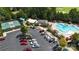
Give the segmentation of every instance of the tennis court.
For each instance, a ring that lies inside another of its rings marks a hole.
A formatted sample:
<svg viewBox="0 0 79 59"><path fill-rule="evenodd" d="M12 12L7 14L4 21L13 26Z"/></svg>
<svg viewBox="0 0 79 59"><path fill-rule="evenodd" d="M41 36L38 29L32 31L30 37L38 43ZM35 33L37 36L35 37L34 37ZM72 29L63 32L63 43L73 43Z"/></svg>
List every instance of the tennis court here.
<svg viewBox="0 0 79 59"><path fill-rule="evenodd" d="M18 22L20 21L14 20L16 21L6 22L1 24L2 30L12 29L18 27L22 25Z"/></svg>

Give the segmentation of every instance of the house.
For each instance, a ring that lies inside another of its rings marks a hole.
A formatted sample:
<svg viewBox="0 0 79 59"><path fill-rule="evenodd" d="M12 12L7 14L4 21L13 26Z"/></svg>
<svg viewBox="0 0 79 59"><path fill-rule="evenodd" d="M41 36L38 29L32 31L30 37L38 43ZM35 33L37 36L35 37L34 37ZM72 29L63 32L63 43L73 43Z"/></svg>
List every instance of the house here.
<svg viewBox="0 0 79 59"><path fill-rule="evenodd" d="M38 20L38 24L41 25L48 25L48 21L46 20Z"/></svg>
<svg viewBox="0 0 79 59"><path fill-rule="evenodd" d="M32 19L30 17L27 21L32 24L39 22L35 19Z"/></svg>

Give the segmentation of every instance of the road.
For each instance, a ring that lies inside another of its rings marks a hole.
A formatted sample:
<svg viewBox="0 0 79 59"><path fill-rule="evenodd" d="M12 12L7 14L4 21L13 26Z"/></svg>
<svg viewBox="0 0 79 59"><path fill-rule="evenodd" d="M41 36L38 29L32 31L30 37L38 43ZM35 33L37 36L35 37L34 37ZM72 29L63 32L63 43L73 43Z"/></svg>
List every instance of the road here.
<svg viewBox="0 0 79 59"><path fill-rule="evenodd" d="M42 35L40 35L39 31L34 29L30 29L29 32L32 34L33 38L37 39L38 44L39 42L40 48L33 48L34 51L51 51L52 49L52 48L51 44L47 41L46 41Z"/></svg>

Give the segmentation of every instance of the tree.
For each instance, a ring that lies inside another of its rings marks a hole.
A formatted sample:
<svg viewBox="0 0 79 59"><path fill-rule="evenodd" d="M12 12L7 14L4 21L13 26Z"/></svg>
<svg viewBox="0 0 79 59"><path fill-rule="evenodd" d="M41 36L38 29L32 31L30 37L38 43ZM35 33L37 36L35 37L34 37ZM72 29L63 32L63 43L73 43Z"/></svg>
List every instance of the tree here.
<svg viewBox="0 0 79 59"><path fill-rule="evenodd" d="M57 14L56 12L56 20L59 20L60 21L64 19L64 14L62 12L58 12Z"/></svg>
<svg viewBox="0 0 79 59"><path fill-rule="evenodd" d="M24 17L24 19L26 15L25 14L23 10L21 9L20 8L19 13L16 14L17 18Z"/></svg>
<svg viewBox="0 0 79 59"><path fill-rule="evenodd" d="M74 33L72 36L73 40L79 40L79 34L78 33Z"/></svg>
<svg viewBox="0 0 79 59"><path fill-rule="evenodd" d="M23 10L27 17L30 17L35 19L39 18L37 19L46 19L50 21L53 19L56 13L56 8L54 7L51 8L49 7L50 8L46 7L42 8L43 7L32 7L34 8L30 7L28 8L20 8Z"/></svg>
<svg viewBox="0 0 79 59"><path fill-rule="evenodd" d="M66 37L61 36L59 40L59 43L62 48L66 46L67 46L67 42L65 38Z"/></svg>
<svg viewBox="0 0 79 59"><path fill-rule="evenodd" d="M46 15L48 21L52 21L55 20L56 14L56 7L52 7L54 8L48 8L46 12L47 13L47 17Z"/></svg>
<svg viewBox="0 0 79 59"><path fill-rule="evenodd" d="M1 27L1 23L0 25L0 36L3 36L3 32Z"/></svg>
<svg viewBox="0 0 79 59"><path fill-rule="evenodd" d="M27 31L28 33L28 27L23 25L21 27L21 31L24 35Z"/></svg>
<svg viewBox="0 0 79 59"><path fill-rule="evenodd" d="M69 12L69 15L72 20L76 18L78 18L78 13L76 12L78 12L76 8L73 8L75 9L71 9Z"/></svg>
<svg viewBox="0 0 79 59"><path fill-rule="evenodd" d="M0 15L2 16L7 20L11 20L12 18L12 13L10 9L11 8L6 7L8 8L3 7L1 8L0 9Z"/></svg>

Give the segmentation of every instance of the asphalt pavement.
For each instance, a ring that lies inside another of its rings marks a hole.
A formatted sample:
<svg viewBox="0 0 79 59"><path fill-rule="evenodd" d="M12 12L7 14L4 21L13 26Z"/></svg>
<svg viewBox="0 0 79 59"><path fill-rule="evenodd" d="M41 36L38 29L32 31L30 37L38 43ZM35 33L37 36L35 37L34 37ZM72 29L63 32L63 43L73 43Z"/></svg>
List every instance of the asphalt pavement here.
<svg viewBox="0 0 79 59"><path fill-rule="evenodd" d="M18 30L19 31L12 32L7 34L7 35L4 41L0 41L0 51L21 51L25 48L29 46L30 46L30 44L27 46L21 46L19 40L20 39L15 37L20 34L22 33ZM52 48L54 44L52 42L51 44L47 41L45 41L47 40L43 38L45 37L41 35L38 30L34 29L30 29L29 32L32 36L32 38L36 39L38 43L40 46L39 48L32 48L33 51L52 51Z"/></svg>
<svg viewBox="0 0 79 59"><path fill-rule="evenodd" d="M47 40L43 38L45 37L41 35L38 30L34 29L30 29L29 32L30 33L31 33L33 38L37 40L37 41L40 46L39 48L33 48L34 51L52 51L52 44L53 46L52 42L51 44L47 41L45 41Z"/></svg>
<svg viewBox="0 0 79 59"><path fill-rule="evenodd" d="M21 46L19 40L20 39L15 37L20 34L22 33L20 31L16 31L14 32L8 33L5 39L5 40L0 42L0 51L21 51L27 46Z"/></svg>

